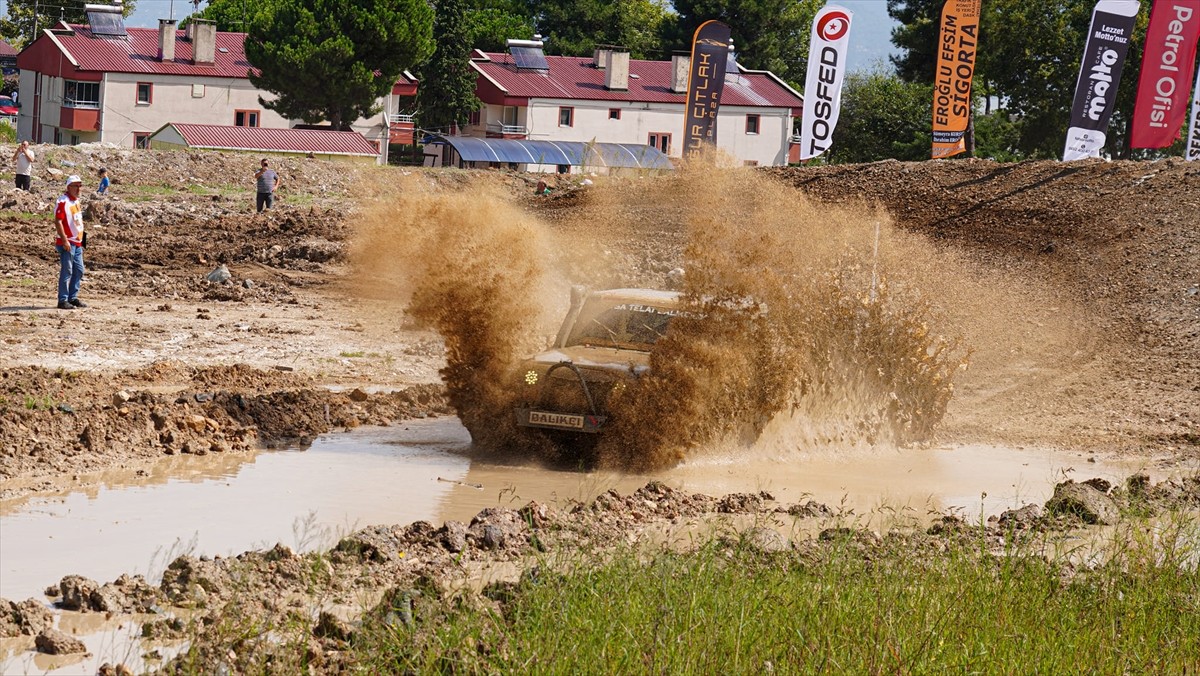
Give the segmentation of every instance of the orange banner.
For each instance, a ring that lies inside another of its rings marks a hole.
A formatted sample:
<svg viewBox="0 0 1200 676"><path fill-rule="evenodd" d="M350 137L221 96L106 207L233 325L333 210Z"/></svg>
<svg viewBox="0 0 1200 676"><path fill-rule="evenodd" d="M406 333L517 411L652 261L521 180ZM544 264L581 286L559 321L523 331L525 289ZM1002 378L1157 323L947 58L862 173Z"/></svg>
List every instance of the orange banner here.
<svg viewBox="0 0 1200 676"><path fill-rule="evenodd" d="M934 91L932 159L950 157L966 151L965 138L971 111L971 90L976 58L981 8L981 0L947 0L942 10L939 48Z"/></svg>

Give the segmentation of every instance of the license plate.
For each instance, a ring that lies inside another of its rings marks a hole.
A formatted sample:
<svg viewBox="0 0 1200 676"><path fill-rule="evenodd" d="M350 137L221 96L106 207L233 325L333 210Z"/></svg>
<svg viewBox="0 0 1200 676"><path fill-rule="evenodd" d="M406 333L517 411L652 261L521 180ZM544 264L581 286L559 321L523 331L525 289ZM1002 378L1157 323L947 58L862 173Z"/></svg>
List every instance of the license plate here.
<svg viewBox="0 0 1200 676"><path fill-rule="evenodd" d="M583 429L585 420L583 415L568 414L536 411L529 411L529 420L530 424L551 426L566 429Z"/></svg>

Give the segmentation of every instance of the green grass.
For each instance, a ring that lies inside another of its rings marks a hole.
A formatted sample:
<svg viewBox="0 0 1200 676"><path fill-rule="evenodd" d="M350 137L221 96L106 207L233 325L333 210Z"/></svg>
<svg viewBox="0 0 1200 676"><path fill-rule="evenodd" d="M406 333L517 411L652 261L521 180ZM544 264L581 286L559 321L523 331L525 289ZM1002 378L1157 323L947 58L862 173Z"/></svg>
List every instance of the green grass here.
<svg viewBox="0 0 1200 676"><path fill-rule="evenodd" d="M47 395L38 397L31 395L25 395L24 400L24 407L29 410L48 410L53 409L56 405L53 398Z"/></svg>
<svg viewBox="0 0 1200 676"><path fill-rule="evenodd" d="M39 284L42 280L31 278L17 278L15 279L9 278L0 279L0 287L24 287L33 286Z"/></svg>
<svg viewBox="0 0 1200 676"><path fill-rule="evenodd" d="M363 351L343 351L339 353L339 357L348 358L361 358L366 356L366 353Z"/></svg>
<svg viewBox="0 0 1200 676"><path fill-rule="evenodd" d="M714 541L691 553L659 553L649 560L626 551L595 567L579 561L565 574L527 574L519 585L496 585L485 591L494 604L463 600L418 607L413 624L369 619L354 645L356 666L364 673L610 673L614 674L873 673L1193 673L1200 665L1200 581L1196 569L1197 526L1193 522L1158 533L1157 541L1128 532L1105 554L1106 564L1076 568L1064 558L1043 558L1040 546L1028 544L999 556L980 552L979 543L951 543L944 553L932 542L924 549L898 539L867 549L849 540L772 556Z"/></svg>

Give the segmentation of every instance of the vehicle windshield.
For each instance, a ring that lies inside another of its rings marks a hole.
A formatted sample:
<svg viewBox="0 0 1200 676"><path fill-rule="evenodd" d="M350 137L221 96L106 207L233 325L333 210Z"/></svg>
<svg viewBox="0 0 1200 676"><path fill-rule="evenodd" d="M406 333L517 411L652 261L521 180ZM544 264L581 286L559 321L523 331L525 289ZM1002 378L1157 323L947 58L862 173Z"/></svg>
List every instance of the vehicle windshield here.
<svg viewBox="0 0 1200 676"><path fill-rule="evenodd" d="M566 346L609 347L642 351L649 351L658 339L665 335L671 318L680 314L680 310L639 303L620 303L589 301L582 309L566 342Z"/></svg>

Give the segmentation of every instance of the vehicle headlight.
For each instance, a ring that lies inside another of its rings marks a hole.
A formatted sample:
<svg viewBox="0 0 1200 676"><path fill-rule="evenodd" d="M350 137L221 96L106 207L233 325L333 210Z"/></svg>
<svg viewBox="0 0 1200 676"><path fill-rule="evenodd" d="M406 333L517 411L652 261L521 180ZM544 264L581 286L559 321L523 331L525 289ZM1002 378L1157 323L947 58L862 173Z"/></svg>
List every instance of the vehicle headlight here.
<svg viewBox="0 0 1200 676"><path fill-rule="evenodd" d="M525 383L530 386L536 385L538 381L539 377L537 370L528 370L524 377Z"/></svg>

